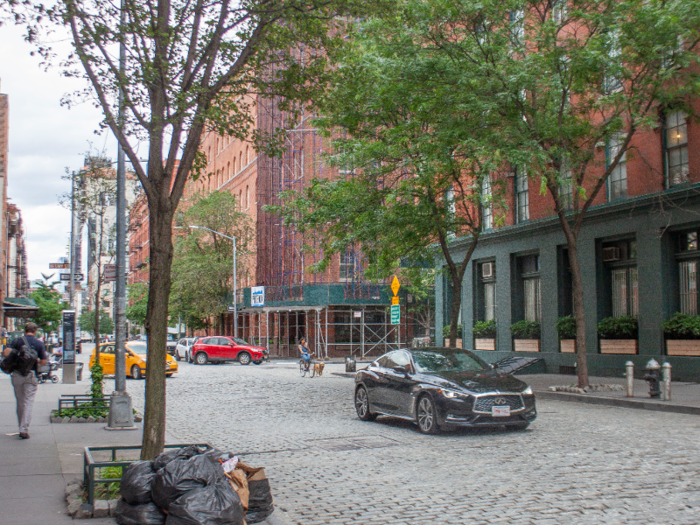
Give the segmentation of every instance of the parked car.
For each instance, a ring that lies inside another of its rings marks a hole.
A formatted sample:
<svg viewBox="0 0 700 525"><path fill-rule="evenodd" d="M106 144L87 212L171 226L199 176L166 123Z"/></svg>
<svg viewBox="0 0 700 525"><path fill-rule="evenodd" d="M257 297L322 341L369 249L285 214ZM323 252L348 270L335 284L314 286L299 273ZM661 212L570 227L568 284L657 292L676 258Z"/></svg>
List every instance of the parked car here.
<svg viewBox="0 0 700 525"><path fill-rule="evenodd" d="M188 362L192 362L190 355L190 350L194 342L198 338L183 338L178 341L176 347L174 356L177 361L179 361L183 359Z"/></svg>
<svg viewBox="0 0 700 525"><path fill-rule="evenodd" d="M147 353L147 343L139 341L130 341L126 343L126 372L127 376L137 379L144 377L146 371ZM115 375L115 347L114 343L104 343L100 345L100 363L103 368L103 374L108 375ZM178 366L174 359L169 355L167 355L166 366L166 377L170 377L178 371ZM97 351L93 350L89 363L90 368L94 364Z"/></svg>
<svg viewBox="0 0 700 525"><path fill-rule="evenodd" d="M250 345L241 339L227 336L211 336L199 339L192 347L191 351L191 355L195 363L201 365L211 362L239 361L243 365L248 365L251 361L256 364L261 364L264 359L263 348L258 346Z"/></svg>
<svg viewBox="0 0 700 525"><path fill-rule="evenodd" d="M421 433L434 434L440 430L458 427L503 426L520 429L527 428L537 415L534 395L530 386L515 377L500 372L471 352L455 348L429 347L394 350L382 356L367 367L357 372L355 379L354 403L359 418L365 421L372 421L379 415L415 420Z"/></svg>
<svg viewBox="0 0 700 525"><path fill-rule="evenodd" d="M169 333L168 332L166 342L167 350L168 354L169 354L174 356L175 354L176 348L178 343L177 334Z"/></svg>

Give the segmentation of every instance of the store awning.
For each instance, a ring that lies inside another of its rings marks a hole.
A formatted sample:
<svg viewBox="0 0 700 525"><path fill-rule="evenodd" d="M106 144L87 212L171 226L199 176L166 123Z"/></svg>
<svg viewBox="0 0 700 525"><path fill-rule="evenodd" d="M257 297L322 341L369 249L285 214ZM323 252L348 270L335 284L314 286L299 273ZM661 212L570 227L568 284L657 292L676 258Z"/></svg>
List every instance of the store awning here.
<svg viewBox="0 0 700 525"><path fill-rule="evenodd" d="M6 317L25 318L30 318L36 316L38 313L38 307L34 300L30 298L5 298L3 305L3 310Z"/></svg>

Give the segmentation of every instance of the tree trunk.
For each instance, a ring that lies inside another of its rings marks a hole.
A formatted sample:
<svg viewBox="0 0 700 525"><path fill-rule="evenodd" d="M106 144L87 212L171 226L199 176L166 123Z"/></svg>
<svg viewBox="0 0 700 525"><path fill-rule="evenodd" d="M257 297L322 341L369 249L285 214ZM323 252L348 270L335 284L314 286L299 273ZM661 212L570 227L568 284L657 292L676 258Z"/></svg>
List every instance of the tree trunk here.
<svg viewBox="0 0 700 525"><path fill-rule="evenodd" d="M585 317L582 280L580 266L578 259L577 244L577 237L571 237L567 242L569 253L569 260L572 277L573 307L576 324L576 357L578 381L578 386L581 388L589 386L587 359Z"/></svg>
<svg viewBox="0 0 700 525"><path fill-rule="evenodd" d="M165 368L167 352L166 346L168 319L168 305L171 286L171 276L170 271L173 257L172 230L173 213L169 209L163 210L162 202L149 203L150 215L149 221L150 233L150 276L148 305L145 326L147 335L148 355L146 374L145 412L141 456L141 460L152 460L164 450L166 423L166 383ZM166 193L165 200L170 197Z"/></svg>
<svg viewBox="0 0 700 525"><path fill-rule="evenodd" d="M461 275L452 276L452 287L453 291L452 296L451 314L450 321L450 329L449 344L450 348L456 348L456 343L458 328L458 323L461 305L461 287L463 274Z"/></svg>

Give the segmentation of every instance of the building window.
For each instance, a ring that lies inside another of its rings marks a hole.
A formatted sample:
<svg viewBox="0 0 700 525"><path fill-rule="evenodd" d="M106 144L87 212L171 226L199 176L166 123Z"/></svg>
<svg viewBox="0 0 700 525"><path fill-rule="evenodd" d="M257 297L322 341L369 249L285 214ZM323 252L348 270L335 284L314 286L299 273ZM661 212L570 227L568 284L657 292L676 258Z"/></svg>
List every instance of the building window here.
<svg viewBox="0 0 700 525"><path fill-rule="evenodd" d="M639 311L638 288L638 273L636 263L637 256L636 251L636 240L622 240L603 244L602 250L603 262L610 272L610 284L611 312L613 317L630 316L636 317Z"/></svg>
<svg viewBox="0 0 700 525"><path fill-rule="evenodd" d="M541 319L541 299L540 262L539 255L529 255L519 258L519 267L523 290L523 318L528 321L535 321L539 322Z"/></svg>
<svg viewBox="0 0 700 525"><path fill-rule="evenodd" d="M516 220L518 224L529 220L529 205L528 182L527 172L523 169L517 169L515 175L515 188L516 196L515 200L516 206Z"/></svg>
<svg viewBox="0 0 700 525"><path fill-rule="evenodd" d="M677 253L679 272L679 309L681 313L688 315L697 315L700 310L698 307L698 276L697 276L700 259L700 253L698 250L698 230L688 232L684 232L678 235L678 246Z"/></svg>
<svg viewBox="0 0 700 525"><path fill-rule="evenodd" d="M524 10L520 9L518 10L510 12L511 32L511 38L513 46L517 47L524 44L525 31L524 20Z"/></svg>
<svg viewBox="0 0 700 525"><path fill-rule="evenodd" d="M477 279L479 285L478 306L479 320L483 321L487 321L495 319L496 309L495 299L496 295L496 284L495 261L478 263L476 266L478 274Z"/></svg>
<svg viewBox="0 0 700 525"><path fill-rule="evenodd" d="M354 255L352 251L348 250L340 253L339 266L339 282L345 282L352 281L354 274Z"/></svg>
<svg viewBox="0 0 700 525"><path fill-rule="evenodd" d="M483 180L481 196L482 212L482 230L493 229L493 209L490 177L486 176Z"/></svg>
<svg viewBox="0 0 700 525"><path fill-rule="evenodd" d="M626 158L626 151L621 157L618 163L610 174L609 181L609 201L612 201L627 197L627 181ZM625 138L621 134L616 134L611 139L606 150L607 155L606 164L609 167L612 162L616 157L622 147Z"/></svg>
<svg viewBox="0 0 700 525"><path fill-rule="evenodd" d="M688 148L687 125L685 114L680 111L676 111L667 115L665 121L665 161L668 185L671 186L688 182L689 167L688 158Z"/></svg>
<svg viewBox="0 0 700 525"><path fill-rule="evenodd" d="M244 209L248 210L249 208L250 203L249 198L249 188L250 187L246 186L246 197L245 195L246 203L246 208Z"/></svg>
<svg viewBox="0 0 700 525"><path fill-rule="evenodd" d="M552 0L552 18L555 22L559 23L563 22L566 18L567 14L567 9L566 0Z"/></svg>
<svg viewBox="0 0 700 525"><path fill-rule="evenodd" d="M247 166L250 162L249 153L249 148L247 145L245 151L246 164Z"/></svg>

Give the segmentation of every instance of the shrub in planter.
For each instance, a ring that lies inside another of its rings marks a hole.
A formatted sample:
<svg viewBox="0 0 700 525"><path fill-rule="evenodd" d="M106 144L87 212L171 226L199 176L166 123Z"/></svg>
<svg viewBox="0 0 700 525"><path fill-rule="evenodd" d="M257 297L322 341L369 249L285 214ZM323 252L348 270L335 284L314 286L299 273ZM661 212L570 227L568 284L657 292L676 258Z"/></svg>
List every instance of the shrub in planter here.
<svg viewBox="0 0 700 525"><path fill-rule="evenodd" d="M473 328L473 334L475 338L494 338L496 335L496 321L497 320L493 319L488 321L480 321L476 323Z"/></svg>
<svg viewBox="0 0 700 525"><path fill-rule="evenodd" d="M540 323L536 321L531 321L523 320L512 324L510 328L513 339L540 339Z"/></svg>
<svg viewBox="0 0 700 525"><path fill-rule="evenodd" d="M611 317L601 320L598 324L598 333L601 339L637 339L638 329L638 322L636 318L632 316L623 316L621 317Z"/></svg>
<svg viewBox="0 0 700 525"><path fill-rule="evenodd" d="M571 315L558 318L555 324L556 329L560 340L572 339L576 339L576 323L575 318Z"/></svg>
<svg viewBox="0 0 700 525"><path fill-rule="evenodd" d="M695 340L700 339L700 316L691 316L677 312L672 318L663 323L663 328L666 339L679 340Z"/></svg>
<svg viewBox="0 0 700 525"><path fill-rule="evenodd" d="M449 338L450 334L450 330L451 326L447 325L443 327L443 337L445 338ZM457 328L457 338L460 339L462 338L462 326L460 323Z"/></svg>

